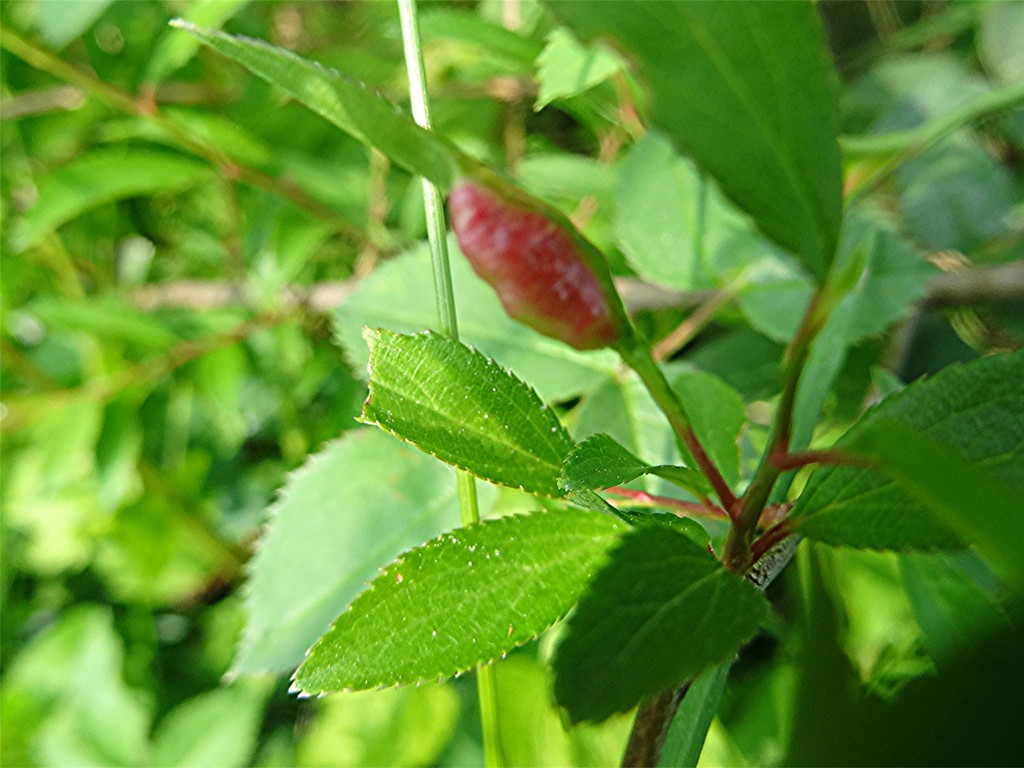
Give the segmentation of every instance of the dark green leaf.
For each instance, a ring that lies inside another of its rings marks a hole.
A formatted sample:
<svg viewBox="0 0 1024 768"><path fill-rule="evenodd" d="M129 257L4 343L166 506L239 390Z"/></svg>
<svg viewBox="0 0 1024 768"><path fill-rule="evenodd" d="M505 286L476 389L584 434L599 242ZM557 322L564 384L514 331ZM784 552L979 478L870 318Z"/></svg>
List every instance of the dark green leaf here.
<svg viewBox="0 0 1024 768"><path fill-rule="evenodd" d="M561 486L568 492L602 489L623 483L645 474L655 474L683 487L699 489L703 493L709 492L709 484L697 470L669 465L650 466L635 456L607 434L600 433L588 437L567 455L562 466Z"/></svg>
<svg viewBox="0 0 1024 768"><path fill-rule="evenodd" d="M840 156L836 138L838 131L838 82L828 57L816 8L810 3L767 4L758 2L622 2L584 3L561 0L550 3L561 18L586 37L605 36L621 44L625 52L637 62L637 72L652 94L651 113L655 124L665 130L678 146L718 179L726 193L753 216L764 232L796 255L818 279L827 272L833 256L842 213Z"/></svg>
<svg viewBox="0 0 1024 768"><path fill-rule="evenodd" d="M970 551L962 553L911 553L900 556L899 564L904 586L923 636L923 641L931 657L940 667L949 663L958 653L966 650L986 635L1006 625L1007 617L998 603L995 596L974 578L968 569L973 560L981 561L976 553Z"/></svg>
<svg viewBox="0 0 1024 768"><path fill-rule="evenodd" d="M555 696L574 722L603 719L613 713L629 709L644 698L673 687L718 662L728 659L755 630L768 611L767 601L754 587L726 570L706 549L666 526L645 526L632 531L615 547L568 622L567 631L558 648L555 663Z"/></svg>
<svg viewBox="0 0 1024 768"><path fill-rule="evenodd" d="M308 693L347 689L361 689L447 678L491 661L537 635L560 618L574 605L609 546L626 526L608 514L566 509L553 512L500 518L453 531L410 551L386 568L314 646L295 676L295 686Z"/></svg>
<svg viewBox="0 0 1024 768"><path fill-rule="evenodd" d="M490 359L456 341L431 333L407 336L388 331L366 329L365 336L370 347L370 394L364 406L363 419L379 426L445 462L474 473L485 480L543 495L563 496L558 484L563 458L574 445L555 415L528 386Z"/></svg>
<svg viewBox="0 0 1024 768"><path fill-rule="evenodd" d="M291 477L270 511L270 522L250 567L246 589L248 618L232 672L236 674L292 670L301 660L304 652L342 608L354 598L378 569L408 548L418 544L450 526L457 518L456 484L451 470L375 429L358 430L327 446Z"/></svg>
<svg viewBox="0 0 1024 768"><path fill-rule="evenodd" d="M1016 461L1009 474L1017 476L1018 483L1008 482L973 458L895 419L877 418L857 430L856 435L844 441L844 450L879 462L879 471L895 480L900 487L935 515L936 519L979 549L1001 574L1024 587L1024 517L1024 482L1020 482L1024 456L1024 406L1024 395L1018 395L1017 410L1006 414L1000 426L1017 439L1017 444L998 459ZM1024 376L1024 367L1018 365L1017 371ZM1023 378L1017 378L1018 392Z"/></svg>
<svg viewBox="0 0 1024 768"><path fill-rule="evenodd" d="M203 29L179 20L172 25L199 38L202 42L239 63L261 78L285 91L305 106L365 144L376 148L406 170L430 180L444 190L450 187L463 163L472 163L461 152L437 135L418 126L389 101L360 83L288 51L259 40L229 35L216 30Z"/></svg>
<svg viewBox="0 0 1024 768"><path fill-rule="evenodd" d="M930 379L913 383L869 412L836 444L839 449L855 443L861 432L884 420L919 433L926 442L943 444L938 454L953 450L971 463L968 468L991 476L1004 486L1024 488L1024 389L1019 385L1024 378L1024 352L984 358L967 365L949 367ZM823 468L814 473L793 510L792 521L797 532L830 544L872 548L914 549L962 547L964 529L951 527L952 518L939 520L916 493L899 486L884 474L872 469L845 466Z"/></svg>

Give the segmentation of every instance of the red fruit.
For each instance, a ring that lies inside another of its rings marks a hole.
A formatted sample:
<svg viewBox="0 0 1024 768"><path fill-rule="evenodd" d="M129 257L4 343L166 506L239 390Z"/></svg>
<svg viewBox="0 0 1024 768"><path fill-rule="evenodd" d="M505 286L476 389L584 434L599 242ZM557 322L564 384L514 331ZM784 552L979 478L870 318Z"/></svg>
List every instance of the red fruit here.
<svg viewBox="0 0 1024 768"><path fill-rule="evenodd" d="M539 212L512 203L490 188L467 180L456 185L449 197L450 219L461 249L477 274L493 287L509 315L543 334L563 341L578 349L597 349L614 343L620 338L605 289L568 231Z"/></svg>

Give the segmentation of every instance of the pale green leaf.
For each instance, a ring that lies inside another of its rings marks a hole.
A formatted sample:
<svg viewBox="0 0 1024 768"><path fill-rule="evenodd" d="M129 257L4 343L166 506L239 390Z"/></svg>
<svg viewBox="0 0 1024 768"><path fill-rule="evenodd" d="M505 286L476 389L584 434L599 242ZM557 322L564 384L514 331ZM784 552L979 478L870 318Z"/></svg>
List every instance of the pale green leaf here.
<svg viewBox="0 0 1024 768"><path fill-rule="evenodd" d="M303 652L378 571L401 552L437 534L457 520L456 484L451 470L375 429L353 431L312 457L303 468L293 474L270 510L270 522L251 565L245 592L249 614L232 673L279 672L292 669L301 661Z"/></svg>
<svg viewBox="0 0 1024 768"><path fill-rule="evenodd" d="M727 482L733 486L738 482L740 457L739 438L746 421L744 403L740 395L731 387L713 375L695 369L681 371L671 379L672 387L691 415L692 427L711 458Z"/></svg>
<svg viewBox="0 0 1024 768"><path fill-rule="evenodd" d="M525 383L490 359L456 341L431 333L407 336L388 331L366 329L365 336L370 347L370 394L365 404L362 417L444 461L489 481L543 495L562 496L558 483L563 458L574 445L555 415Z"/></svg>
<svg viewBox="0 0 1024 768"><path fill-rule="evenodd" d="M727 660L753 634L768 611L767 600L752 586L726 570L705 548L666 526L645 526L629 532L612 551L569 620L566 632L558 647L555 660L555 695L573 722L601 720L615 712L627 710L649 696L674 687L712 665Z"/></svg>
<svg viewBox="0 0 1024 768"><path fill-rule="evenodd" d="M565 28L557 28L548 35L545 47L537 59L537 78L539 91L534 107L536 111L555 100L580 94L609 78L623 68L623 62L616 54L596 46L585 47Z"/></svg>
<svg viewBox="0 0 1024 768"><path fill-rule="evenodd" d="M161 720L154 734L152 756L148 764L154 768L232 768L249 764L260 729L262 711L266 697L266 685L244 684L239 683L229 687L217 688L189 699L176 707Z"/></svg>
<svg viewBox="0 0 1024 768"><path fill-rule="evenodd" d="M609 546L626 526L609 515L581 510L565 509L550 512L500 518L456 530L410 551L386 568L336 621L330 631L315 644L295 677L295 687L310 694L343 689L363 689L447 678L496 659L513 648L533 638L564 615L578 599Z"/></svg>

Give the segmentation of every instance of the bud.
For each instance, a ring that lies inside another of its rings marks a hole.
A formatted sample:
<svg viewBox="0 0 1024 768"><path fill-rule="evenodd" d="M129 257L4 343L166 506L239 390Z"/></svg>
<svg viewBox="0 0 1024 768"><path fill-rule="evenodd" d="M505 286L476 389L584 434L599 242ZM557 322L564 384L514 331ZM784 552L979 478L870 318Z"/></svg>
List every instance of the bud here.
<svg viewBox="0 0 1024 768"><path fill-rule="evenodd" d="M455 186L449 197L450 219L461 249L477 274L492 286L509 315L545 335L562 341L580 350L601 348L618 342L625 319L618 298L611 287L610 276L603 282L571 233L540 211L512 201L491 188L472 181L462 181Z"/></svg>

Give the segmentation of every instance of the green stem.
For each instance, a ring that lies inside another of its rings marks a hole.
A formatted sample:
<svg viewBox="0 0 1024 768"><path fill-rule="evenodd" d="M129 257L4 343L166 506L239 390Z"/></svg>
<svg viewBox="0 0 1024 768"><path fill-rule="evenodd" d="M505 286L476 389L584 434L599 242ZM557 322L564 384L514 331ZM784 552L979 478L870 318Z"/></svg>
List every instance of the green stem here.
<svg viewBox="0 0 1024 768"><path fill-rule="evenodd" d="M654 360L649 347L639 339L631 338L616 348L625 363L639 375L646 388L667 418L674 431L688 450L701 471L709 481L723 508L732 516L737 501L730 488L704 448L693 429L685 407L671 387L662 370Z"/></svg>
<svg viewBox="0 0 1024 768"><path fill-rule="evenodd" d="M774 459L785 454L790 443L793 415L799 382L814 340L823 326L828 313L833 308L838 295L827 281L812 297L786 355L781 396L775 412L769 442L753 479L739 502L732 529L726 542L723 561L727 567L741 574L752 562L751 548L758 521L781 471Z"/></svg>
<svg viewBox="0 0 1024 768"><path fill-rule="evenodd" d="M447 245L444 211L441 195L437 187L424 178L422 182L424 196L428 236L431 252L440 332L458 340L458 326ZM410 99L414 120L424 128L429 129L431 125L422 51L419 35L415 0L398 0L403 40L403 47L410 87ZM493 666L485 666L478 671L477 682L484 746L485 764L494 768L500 768L504 763L500 734L495 670ZM474 477L463 471L458 471L457 478L460 513L463 526L478 523L480 518Z"/></svg>

